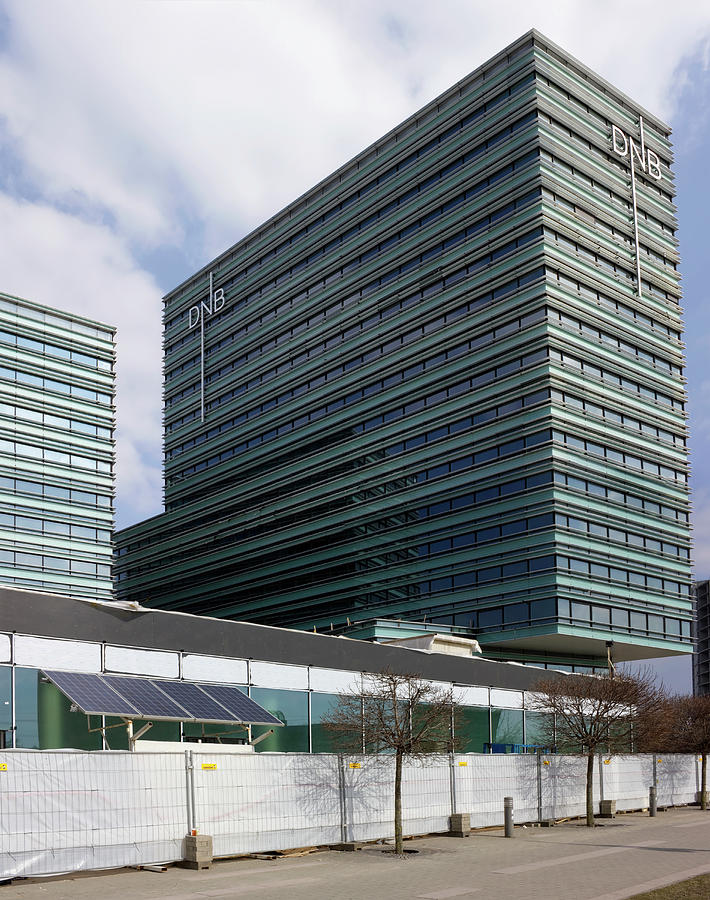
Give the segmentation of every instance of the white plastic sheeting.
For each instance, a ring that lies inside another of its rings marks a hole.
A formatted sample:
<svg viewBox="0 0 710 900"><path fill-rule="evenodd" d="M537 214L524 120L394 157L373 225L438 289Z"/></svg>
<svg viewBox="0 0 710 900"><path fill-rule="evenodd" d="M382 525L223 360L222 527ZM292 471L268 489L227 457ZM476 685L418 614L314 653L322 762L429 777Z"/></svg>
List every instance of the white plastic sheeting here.
<svg viewBox="0 0 710 900"><path fill-rule="evenodd" d="M393 835L393 756L343 756L324 754L232 753L212 752L204 745L192 745L193 769L186 768L185 745L175 752L153 753L0 750L0 878L172 861L182 858L182 841L189 828L189 775L194 779L195 825L201 833L212 835L215 855L220 856L358 840L387 838ZM516 823L585 814L585 757L468 754L407 761L403 768L403 831L408 835L447 830L451 812L469 812L473 828L503 824L503 797L513 796ZM615 799L619 810L646 807L655 769L659 806L693 802L699 786L699 762L695 756L596 756L594 763L594 799Z"/></svg>
<svg viewBox="0 0 710 900"><path fill-rule="evenodd" d="M185 763L183 754L136 754L124 752L15 751L0 752L0 786L0 877L33 876L81 870L154 863L182 858L182 841L187 831Z"/></svg>

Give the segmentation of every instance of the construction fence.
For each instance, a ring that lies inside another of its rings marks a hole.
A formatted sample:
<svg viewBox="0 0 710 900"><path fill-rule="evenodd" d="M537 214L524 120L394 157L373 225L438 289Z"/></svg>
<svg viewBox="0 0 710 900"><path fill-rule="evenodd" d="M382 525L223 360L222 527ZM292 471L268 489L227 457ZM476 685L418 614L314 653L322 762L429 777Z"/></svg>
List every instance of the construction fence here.
<svg viewBox="0 0 710 900"><path fill-rule="evenodd" d="M212 835L215 857L392 837L394 760L392 756L212 752L201 744L194 750L155 753L0 750L0 879L47 875L82 870L173 862L183 858L183 838L193 829ZM586 758L577 755L446 755L405 762L403 774L403 823L405 835L448 831L451 813L470 813L472 827L503 825L503 797L513 796L516 823L585 815ZM700 758L685 755L597 757L594 781L594 801L615 800L618 811L647 807L649 786L656 785L659 807L693 803L700 788Z"/></svg>

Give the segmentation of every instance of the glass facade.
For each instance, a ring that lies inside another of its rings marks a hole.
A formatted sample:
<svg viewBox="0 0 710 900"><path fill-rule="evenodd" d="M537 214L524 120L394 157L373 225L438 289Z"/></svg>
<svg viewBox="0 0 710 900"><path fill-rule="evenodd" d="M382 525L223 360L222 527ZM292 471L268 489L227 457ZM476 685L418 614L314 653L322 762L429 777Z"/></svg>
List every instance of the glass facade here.
<svg viewBox="0 0 710 900"><path fill-rule="evenodd" d="M499 656L571 652L597 663L612 639L617 659L690 651L691 614L686 435L680 298L669 128L534 32L473 73L165 297L165 512L117 535L117 596L155 607L324 631L366 619L393 618L462 625ZM519 735L522 728L505 715L499 728ZM635 209L632 200L629 154L635 162Z"/></svg>
<svg viewBox="0 0 710 900"><path fill-rule="evenodd" d="M114 332L112 328L0 293L0 583L109 600L112 596L111 566L113 518L114 428Z"/></svg>

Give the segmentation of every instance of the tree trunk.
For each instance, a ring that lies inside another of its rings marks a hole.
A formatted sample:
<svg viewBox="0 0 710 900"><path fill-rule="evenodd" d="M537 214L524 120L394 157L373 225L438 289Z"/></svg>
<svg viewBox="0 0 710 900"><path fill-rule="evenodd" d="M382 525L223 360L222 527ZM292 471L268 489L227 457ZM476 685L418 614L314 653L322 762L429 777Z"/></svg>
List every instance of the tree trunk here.
<svg viewBox="0 0 710 900"><path fill-rule="evenodd" d="M586 789L586 823L587 827L595 827L593 803L593 783L594 765L595 757L593 752L589 751L587 758Z"/></svg>
<svg viewBox="0 0 710 900"><path fill-rule="evenodd" d="M403 854L402 819L401 788L402 782L402 752L397 749L395 759L395 781L394 788L395 814L394 818L395 842L395 853L399 854Z"/></svg>
<svg viewBox="0 0 710 900"><path fill-rule="evenodd" d="M707 807L706 797L707 781L707 754L704 750L701 755L701 809L706 811Z"/></svg>

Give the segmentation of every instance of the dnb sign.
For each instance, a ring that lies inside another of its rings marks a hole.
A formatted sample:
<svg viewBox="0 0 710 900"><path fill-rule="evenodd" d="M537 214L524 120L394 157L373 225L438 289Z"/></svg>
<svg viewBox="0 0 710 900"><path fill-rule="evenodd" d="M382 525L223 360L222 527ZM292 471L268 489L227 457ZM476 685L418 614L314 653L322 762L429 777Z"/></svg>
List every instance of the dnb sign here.
<svg viewBox="0 0 710 900"><path fill-rule="evenodd" d="M190 307L189 312L188 330L191 330L207 318L220 311L224 306L225 302L224 289L220 288L213 290L212 279L212 275L210 275L210 284L209 297L207 301L202 301L198 304Z"/></svg>
<svg viewBox="0 0 710 900"><path fill-rule="evenodd" d="M621 128L612 123L612 148L614 153L623 158L629 158L632 170L637 162L642 171L657 181L662 180L661 163L659 157L655 152L645 146L645 140L642 116L639 118L640 145L636 144L636 139L624 133Z"/></svg>

